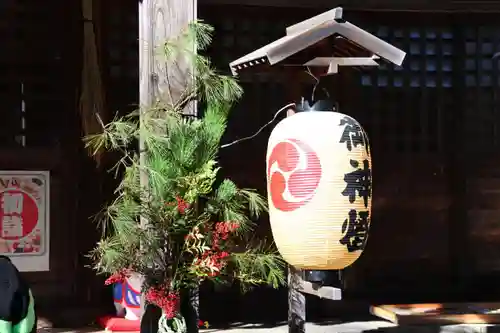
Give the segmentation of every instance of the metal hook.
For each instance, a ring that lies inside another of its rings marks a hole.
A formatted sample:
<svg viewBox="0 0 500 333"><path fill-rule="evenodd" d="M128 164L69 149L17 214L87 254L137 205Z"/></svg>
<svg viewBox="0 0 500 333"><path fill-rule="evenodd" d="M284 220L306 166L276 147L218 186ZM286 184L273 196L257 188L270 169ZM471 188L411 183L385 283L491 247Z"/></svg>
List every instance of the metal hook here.
<svg viewBox="0 0 500 333"><path fill-rule="evenodd" d="M306 73L310 75L316 82L312 90L311 97L311 101L312 103L315 99L315 94L316 90L320 84L321 83L320 78L319 78L313 74L309 66L307 66L307 70ZM323 87L322 86L321 90L325 93L328 98L330 98L330 95L327 89Z"/></svg>
<svg viewBox="0 0 500 333"><path fill-rule="evenodd" d="M317 88L320 83L320 79L313 74L309 66L308 65L306 73L308 73L316 82L313 87L311 95L311 102L315 100L314 98L315 94L315 92Z"/></svg>

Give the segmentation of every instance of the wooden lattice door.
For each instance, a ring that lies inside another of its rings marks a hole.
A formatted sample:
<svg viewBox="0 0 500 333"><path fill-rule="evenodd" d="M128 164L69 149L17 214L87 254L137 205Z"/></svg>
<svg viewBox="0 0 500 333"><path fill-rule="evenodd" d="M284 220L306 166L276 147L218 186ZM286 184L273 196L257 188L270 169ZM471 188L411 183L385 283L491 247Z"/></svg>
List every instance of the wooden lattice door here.
<svg viewBox="0 0 500 333"><path fill-rule="evenodd" d="M78 150L80 145L80 134L77 117L77 99L81 63L80 59L79 28L81 24L78 2L61 0L35 1L4 0L0 4L0 40L2 47L0 54L0 146L0 170L48 170L51 174L50 203L50 272L25 274L32 286L39 305L56 302L74 296L75 284L75 265L78 249L74 248L75 225L79 224L76 209L76 187L78 183Z"/></svg>
<svg viewBox="0 0 500 333"><path fill-rule="evenodd" d="M460 65L454 56L457 46L452 16L437 14L430 17L417 14L347 13L348 19L409 53L403 68L383 64L380 68L355 74L358 80L342 90L342 100L341 111L357 118L367 130L372 142L374 169L374 206L373 229L366 252L356 265L356 274L347 274L346 288L361 290L379 288L379 284L387 286L387 278L391 278L399 288L409 275L421 283L432 274L432 281L425 281L437 285L443 285L453 270L450 234L450 213L454 205L451 184L454 176L448 171L456 150L447 138L456 135L455 120L449 120L456 107L454 69ZM282 36L287 26L314 14L303 10L274 11L268 7L264 13L262 8L246 9L246 11L234 9L234 15L219 16L215 10L200 11L203 18L215 26L216 35L212 51L213 58L222 69L226 69L228 62ZM270 89L269 82L274 82L280 78L259 75L242 79L253 88L245 90L250 96L240 104L238 114L233 116L234 129L239 126L238 137L256 129L272 116L272 112L287 102L284 82L275 82L275 89ZM253 143L253 151L260 167L264 160L266 138L264 134L262 140ZM388 22L384 26L378 22Z"/></svg>
<svg viewBox="0 0 500 333"><path fill-rule="evenodd" d="M465 15L453 13L381 12L346 11L347 19L406 51L408 55L402 69L387 65L359 73L359 80L343 91L351 95L341 107L342 111L352 115L362 123L371 137L374 163L374 216L372 233L365 254L352 270L351 278L347 280L347 288L358 290L379 290L381 295L391 288L399 292L412 281L412 290L440 293L457 276L463 276L468 268L471 273L490 270L497 244L494 223L498 209L491 193L496 190L495 161L491 153L498 147L497 129L500 123L496 110L498 77L496 70L499 63L491 58L498 49L498 34L494 19L481 14ZM214 63L223 71L227 71L229 62L282 36L286 27L320 12L302 9L231 6L200 6L199 16L215 27L215 38L209 53ZM122 109L136 102L137 63L136 4L128 1L121 6L116 1L107 24L107 71L113 108ZM226 141L252 134L272 117L272 113L288 101L286 89L281 78L263 75L241 78L246 95L233 113L226 136ZM222 154L225 170L242 185L266 189L263 173L268 129L258 137ZM483 189L489 189L479 204L468 200L470 196ZM483 166L479 168L468 162L466 156L479 160ZM472 269L466 267L471 260L479 262ZM467 250L469 244L479 244L475 249Z"/></svg>

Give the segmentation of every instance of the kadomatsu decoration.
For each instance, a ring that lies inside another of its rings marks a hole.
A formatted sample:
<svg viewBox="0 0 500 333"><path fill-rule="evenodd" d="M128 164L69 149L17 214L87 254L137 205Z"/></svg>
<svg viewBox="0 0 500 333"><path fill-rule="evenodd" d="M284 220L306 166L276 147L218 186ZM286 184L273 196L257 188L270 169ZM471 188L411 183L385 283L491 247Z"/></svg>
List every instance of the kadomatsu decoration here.
<svg viewBox="0 0 500 333"><path fill-rule="evenodd" d="M283 120L275 127L269 139L267 158L267 175L271 224L273 236L279 251L287 262L297 268L315 270L325 270L342 269L350 265L359 258L366 244L370 223L371 201L371 158L366 134L357 121L349 116L326 109L325 101L320 101L311 107L302 107L302 111Z"/></svg>
<svg viewBox="0 0 500 333"><path fill-rule="evenodd" d="M121 152L123 156L116 168L123 174L114 202L105 208L99 219L103 227L103 236L92 254L97 272L111 274L108 283L125 282L133 273L144 277L143 291L147 302L161 308L162 314L159 324L159 332L183 332L189 328L189 321L180 310L180 304L185 291L195 288L203 281L223 282L239 281L242 286L264 284L276 287L285 283L284 271L285 265L278 253L271 247L250 239L253 234L251 219L267 209L264 199L253 190L242 189L229 179L219 179L217 157L231 104L241 96L242 91L233 78L217 73L212 67L209 60L199 54L210 44L212 28L200 22L195 22L175 39L165 43L164 49L169 62L180 57L191 64L194 79L176 99L166 86L166 96L149 109L116 119L104 127L103 133L87 138L88 146L97 152L102 148ZM182 110L194 100L203 105L200 119L183 117ZM141 139L144 143L142 164L136 144ZM141 172L147 179L147 185L141 186ZM147 222L141 227L141 217Z"/></svg>

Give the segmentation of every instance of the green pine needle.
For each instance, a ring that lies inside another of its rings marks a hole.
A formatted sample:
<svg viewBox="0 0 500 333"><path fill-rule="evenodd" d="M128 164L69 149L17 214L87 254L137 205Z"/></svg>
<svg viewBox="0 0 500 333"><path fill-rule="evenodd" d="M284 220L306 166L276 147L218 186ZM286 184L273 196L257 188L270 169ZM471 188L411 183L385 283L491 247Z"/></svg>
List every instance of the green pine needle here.
<svg viewBox="0 0 500 333"><path fill-rule="evenodd" d="M266 284L275 288L286 285L286 279L284 273L286 267L285 263L279 254L268 247L260 246L249 250L243 253L238 253L232 254L232 259L235 266L235 278L239 280L243 289L246 290L249 286L253 286L262 284Z"/></svg>
<svg viewBox="0 0 500 333"><path fill-rule="evenodd" d="M221 139L225 131L231 105L241 97L243 91L234 78L222 75L213 68L209 59L198 53L211 43L213 28L199 20L193 23L176 38L164 43L162 51L168 61L174 62L180 59L193 70L186 75L195 79L185 84L185 90L174 95L167 86L167 94L151 108L135 111L124 117L117 117L103 127L103 134L86 137L86 145L95 152L105 149L119 151L123 156L114 168L121 181L115 192L117 197L97 218L103 230L103 237L91 254L97 271L104 273L113 273L129 267L148 278L168 280L176 287L197 285L202 279L190 270L195 252L204 251L208 245L202 242L190 249L185 248L185 237L196 227L214 226L216 222L225 221L239 224L237 236L241 239L233 244L235 248L244 243L247 235L252 235L253 220L267 210L266 200L252 189L240 189L233 181L226 179L219 183L217 158ZM285 284L285 265L275 249L259 245L231 255L231 272L224 272L222 276L236 278L246 285L266 284L275 287ZM204 106L203 118L198 119L185 119L180 112L193 100ZM136 145L140 137L144 142L145 165L140 163ZM147 189L141 186L140 177L142 171L147 177ZM140 225L141 216L149 222L146 227ZM210 230L204 230L206 237L210 238Z"/></svg>

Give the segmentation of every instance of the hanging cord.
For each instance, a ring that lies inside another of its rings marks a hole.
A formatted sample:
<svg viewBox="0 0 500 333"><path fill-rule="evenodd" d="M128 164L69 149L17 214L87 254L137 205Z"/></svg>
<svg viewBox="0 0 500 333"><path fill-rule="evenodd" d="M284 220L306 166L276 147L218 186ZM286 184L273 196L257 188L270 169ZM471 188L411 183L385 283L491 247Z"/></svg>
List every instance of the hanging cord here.
<svg viewBox="0 0 500 333"><path fill-rule="evenodd" d="M276 112L271 120L260 128L259 129L259 130L252 135L251 136L242 138L221 146L220 148L226 148L233 145L241 142L244 141L252 139L259 135L264 129L273 123L282 112L296 105L294 104L296 103L291 103L286 105L280 109Z"/></svg>
<svg viewBox="0 0 500 333"><path fill-rule="evenodd" d="M315 98L315 94L317 89L320 84L320 78L314 75L309 67L307 67L306 73L309 75L316 81L312 90L311 98L311 102L313 102L314 104ZM334 101L335 106L333 111L337 112L341 112L339 110L339 103L336 101ZM326 89L323 87L321 88L327 97L328 98L330 98L330 94L327 89Z"/></svg>
<svg viewBox="0 0 500 333"><path fill-rule="evenodd" d="M320 84L320 78L319 78L313 74L310 68L311 67L307 67L306 73L309 75L316 81L312 90L311 97L311 102L314 102L315 100L315 96L316 90ZM323 87L321 88L328 98L330 98L330 95L328 91Z"/></svg>

